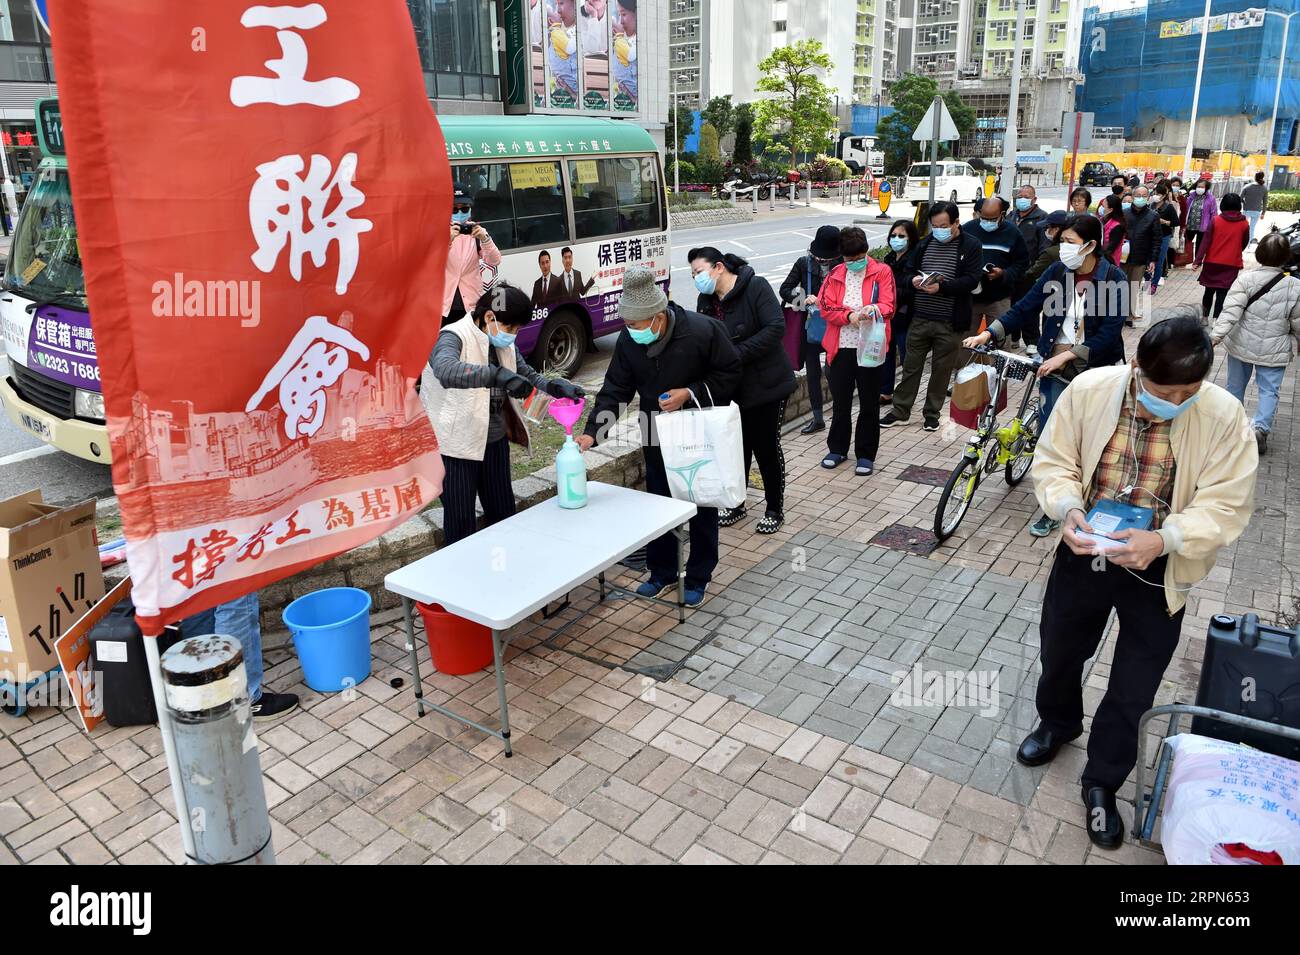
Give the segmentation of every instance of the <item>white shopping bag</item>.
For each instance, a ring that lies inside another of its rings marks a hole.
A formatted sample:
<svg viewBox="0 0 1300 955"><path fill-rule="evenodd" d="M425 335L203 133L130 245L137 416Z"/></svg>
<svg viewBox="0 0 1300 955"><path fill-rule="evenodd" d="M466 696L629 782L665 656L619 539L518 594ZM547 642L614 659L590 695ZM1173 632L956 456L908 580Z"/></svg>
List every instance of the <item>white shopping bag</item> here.
<svg viewBox="0 0 1300 955"><path fill-rule="evenodd" d="M747 477L744 471L740 411L735 403L719 407L701 408L697 402L695 407L658 415L655 423L671 495L676 499L690 501L702 507L736 507L745 501Z"/></svg>

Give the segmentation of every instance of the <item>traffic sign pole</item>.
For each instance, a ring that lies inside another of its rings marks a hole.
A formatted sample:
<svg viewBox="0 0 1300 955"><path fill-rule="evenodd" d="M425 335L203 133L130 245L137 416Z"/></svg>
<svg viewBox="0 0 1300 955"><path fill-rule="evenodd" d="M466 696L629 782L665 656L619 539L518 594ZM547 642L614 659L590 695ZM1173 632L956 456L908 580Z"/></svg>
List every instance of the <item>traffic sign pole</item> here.
<svg viewBox="0 0 1300 955"><path fill-rule="evenodd" d="M1069 187L1067 193L1067 202L1069 201L1068 197L1073 192L1075 185L1077 169L1077 160L1079 149L1079 141L1083 116L1082 112L1076 111L1075 118L1075 126L1072 150L1071 170L1070 174Z"/></svg>
<svg viewBox="0 0 1300 955"><path fill-rule="evenodd" d="M938 150L942 112L944 108L941 96L936 93L931 109L933 116L931 142L931 165L930 169L928 206L932 209L935 199L937 176Z"/></svg>

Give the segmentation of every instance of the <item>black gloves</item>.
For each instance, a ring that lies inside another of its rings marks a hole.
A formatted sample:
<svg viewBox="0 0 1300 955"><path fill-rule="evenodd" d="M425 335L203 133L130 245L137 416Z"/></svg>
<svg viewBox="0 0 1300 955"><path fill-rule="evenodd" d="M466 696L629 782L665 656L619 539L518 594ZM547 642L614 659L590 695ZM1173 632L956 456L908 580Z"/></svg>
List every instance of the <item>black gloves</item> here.
<svg viewBox="0 0 1300 955"><path fill-rule="evenodd" d="M546 391L552 398L578 399L586 396L586 392L581 386L562 379L555 379L547 382Z"/></svg>
<svg viewBox="0 0 1300 955"><path fill-rule="evenodd" d="M511 397L518 399L524 399L532 392L533 386L527 379L520 375L512 372L502 367L497 369L496 384L507 392Z"/></svg>

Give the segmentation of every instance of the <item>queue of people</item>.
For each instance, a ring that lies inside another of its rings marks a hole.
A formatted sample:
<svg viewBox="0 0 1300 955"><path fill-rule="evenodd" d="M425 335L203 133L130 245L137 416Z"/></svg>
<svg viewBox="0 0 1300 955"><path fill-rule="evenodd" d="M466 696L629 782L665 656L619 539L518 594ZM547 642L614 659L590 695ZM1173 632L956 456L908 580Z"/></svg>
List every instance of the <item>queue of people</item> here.
<svg viewBox="0 0 1300 955"><path fill-rule="evenodd" d="M930 358L921 428L937 431L953 372L965 351L990 343L1009 349L1020 339L1037 358L1037 445L1032 471L1040 514L1029 530L1037 538L1060 532L1039 625L1043 664L1036 697L1039 721L1016 752L1022 765L1041 766L1083 732L1083 673L1115 611L1122 627L1106 690L1091 727L1080 793L1090 840L1101 848L1117 848L1124 837L1115 797L1136 760L1137 720L1150 705L1179 640L1187 592L1209 573L1219 551L1240 536L1251 516L1255 469L1275 417L1280 381L1300 339L1300 281L1285 274L1290 245L1274 234L1259 241L1257 270L1241 268L1251 229L1238 196L1228 194L1219 205L1198 185L1184 205L1180 183L1132 184L1124 180L1092 210L1088 190L1074 190L1067 210L1044 212L1032 188L1019 190L1013 203L991 195L965 223L949 201L930 206L923 236L909 219L891 223L878 261L862 228L822 226L777 291L742 258L707 245L689 250L695 309L671 301L649 268L627 268L617 311L625 324L578 446L593 448L634 397L639 400L646 491L665 496L671 492L655 426L661 414L734 402L739 406L746 475L754 458L762 476L765 513L751 528L760 535L780 531L785 517L785 458L781 443L786 403L797 384L784 341L783 305L803 314L801 362L810 381L812 414L802 433L828 432L821 467L834 470L853 456L855 476L869 478L877 468L881 430L908 423ZM448 469L443 501L449 543L474 531L476 499L491 523L513 513L507 442L525 438L517 401L536 388L555 396L581 397L581 387L533 372L513 343L532 312L525 292L498 282L441 332L431 362L439 385L437 427ZM1130 358L1125 351L1123 327L1139 317L1137 299L1166 276L1168 245L1176 228L1186 227L1208 299L1205 320L1171 319L1148 327ZM699 508L691 521L685 577L686 605L701 605L719 560L719 529L746 519L743 503L731 509ZM1109 501L1129 504L1149 515L1144 527L1121 532L1099 568L1089 515ZM677 584L677 542L669 533L647 545L642 597L659 597ZM1228 388L1208 382L1218 344L1228 352ZM1242 402L1251 376L1261 396L1255 419L1248 421ZM832 404L828 428L821 399L824 356ZM475 258L489 245L475 235ZM468 279L469 244L459 274Z"/></svg>

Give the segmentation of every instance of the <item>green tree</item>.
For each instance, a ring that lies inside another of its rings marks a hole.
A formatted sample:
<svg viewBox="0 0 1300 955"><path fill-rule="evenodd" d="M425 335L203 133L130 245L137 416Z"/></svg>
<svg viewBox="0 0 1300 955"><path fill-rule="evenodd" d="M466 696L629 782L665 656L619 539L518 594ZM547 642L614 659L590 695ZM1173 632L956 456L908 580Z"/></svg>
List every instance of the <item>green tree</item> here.
<svg viewBox="0 0 1300 955"><path fill-rule="evenodd" d="M724 138L735 129L736 112L731 101L731 95L712 97L701 111L702 121L711 124L717 132L719 139Z"/></svg>
<svg viewBox="0 0 1300 955"><path fill-rule="evenodd" d="M733 153L733 162L739 166L743 166L751 162L753 158L752 137L753 127L753 109L751 104L741 104L736 107L735 132L735 141Z"/></svg>
<svg viewBox="0 0 1300 955"><path fill-rule="evenodd" d="M665 129L665 140L667 153L674 154L680 152L686 138L691 132L693 120L691 111L674 104L669 107ZM674 139L674 132L676 128L676 139Z"/></svg>
<svg viewBox="0 0 1300 955"><path fill-rule="evenodd" d="M931 78L914 74L906 74L890 87L890 97L894 112L880 121L878 132L878 146L886 153L886 172L895 175L902 173L914 158L924 158L917 148L922 144L912 142L911 137L939 90L937 83ZM943 94L943 99L962 137L967 137L975 125L975 111L965 104L957 92L951 90ZM950 155L950 146L941 144L940 155Z"/></svg>
<svg viewBox="0 0 1300 955"><path fill-rule="evenodd" d="M823 149L837 123L832 108L832 95L821 75L833 69L832 61L818 40L801 40L794 44L775 49L758 64L761 76L755 88L756 92L767 95L755 104L755 125L773 139L780 133L789 144L791 166L797 165L797 152Z"/></svg>
<svg viewBox="0 0 1300 955"><path fill-rule="evenodd" d="M701 126L699 137L698 160L696 164L696 172L700 182L719 183L723 180L725 171L721 158L717 131L710 123L704 122Z"/></svg>

